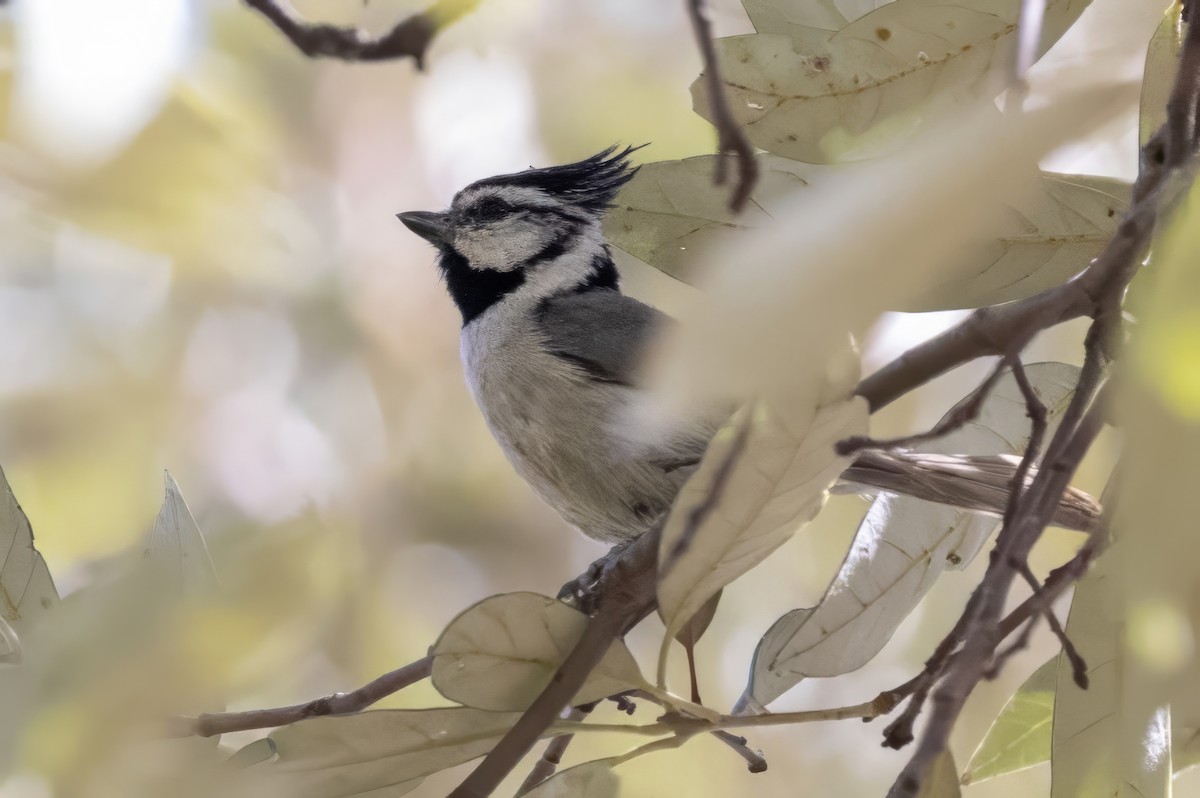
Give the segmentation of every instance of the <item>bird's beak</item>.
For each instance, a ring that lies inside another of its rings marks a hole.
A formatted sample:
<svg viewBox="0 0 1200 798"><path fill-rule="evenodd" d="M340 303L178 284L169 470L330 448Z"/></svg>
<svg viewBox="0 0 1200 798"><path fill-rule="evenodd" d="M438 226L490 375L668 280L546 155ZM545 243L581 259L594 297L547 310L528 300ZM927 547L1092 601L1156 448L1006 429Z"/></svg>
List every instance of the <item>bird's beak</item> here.
<svg viewBox="0 0 1200 798"><path fill-rule="evenodd" d="M450 244L451 223L448 214L430 212L415 211L398 213L397 218L410 230L434 245Z"/></svg>

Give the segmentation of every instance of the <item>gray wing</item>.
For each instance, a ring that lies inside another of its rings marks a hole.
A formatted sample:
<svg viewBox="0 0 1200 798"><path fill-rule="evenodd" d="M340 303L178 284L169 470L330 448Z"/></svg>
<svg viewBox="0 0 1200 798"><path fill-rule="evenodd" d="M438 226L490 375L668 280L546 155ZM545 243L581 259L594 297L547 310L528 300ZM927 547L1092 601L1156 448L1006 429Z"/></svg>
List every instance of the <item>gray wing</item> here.
<svg viewBox="0 0 1200 798"><path fill-rule="evenodd" d="M636 385L636 373L650 340L672 322L668 315L612 289L592 289L584 292L565 294L549 298L541 307L539 320L547 341L547 348L554 354L579 366L594 380L630 386Z"/></svg>
<svg viewBox="0 0 1200 798"><path fill-rule="evenodd" d="M654 337L675 322L668 315L610 288L554 296L543 304L541 322L549 351L579 367L593 380L637 389L638 371L648 346ZM709 441L723 419L722 415L711 419L698 418L680 426L670 440L657 442L647 452L649 461L667 472L679 471L681 478L698 463Z"/></svg>

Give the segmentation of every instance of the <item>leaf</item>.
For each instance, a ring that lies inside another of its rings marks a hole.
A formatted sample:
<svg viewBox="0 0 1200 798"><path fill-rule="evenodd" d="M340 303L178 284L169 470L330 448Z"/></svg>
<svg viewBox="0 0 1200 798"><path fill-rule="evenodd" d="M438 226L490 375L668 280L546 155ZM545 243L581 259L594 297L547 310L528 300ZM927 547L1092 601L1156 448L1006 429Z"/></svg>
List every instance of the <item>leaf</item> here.
<svg viewBox="0 0 1200 798"><path fill-rule="evenodd" d="M1048 106L1019 116L997 118L991 105L936 135L927 135L902 155L864 164L823 192L799 192L777 212L778 222L739 239L736 246L712 246L700 265L702 293L682 323L664 333L649 362L654 412L670 419L693 403L788 389L815 373L849 333L861 334L884 310L911 305L936 285L959 278L963 251L991 237L1002 198L1017 202L1024 179L1034 174L1034 160L1066 137L1068 130L1091 129L1134 98L1128 87L1109 86L1058 95ZM871 219L869 234L864 234L863 219Z"/></svg>
<svg viewBox="0 0 1200 798"><path fill-rule="evenodd" d="M962 274L938 286L902 309L913 312L978 307L1021 299L1065 282L1088 266L1113 235L1130 202L1131 186L1123 181L1100 177L1041 173L1038 192L1007 208L1002 216L1004 228L995 239L974 251L965 259Z"/></svg>
<svg viewBox="0 0 1200 798"><path fill-rule="evenodd" d="M1009 58L1021 0L960 0L952 5L926 0L895 0L835 32L792 25L789 35L760 33L717 40L726 91L735 117L755 145L772 153L812 164L832 161L834 140L859 137L880 126L910 135L927 122L928 106L993 95L989 74ZM1076 21L1089 0L1047 0L1038 57ZM695 110L711 122L713 118L702 77L692 85Z"/></svg>
<svg viewBox="0 0 1200 798"><path fill-rule="evenodd" d="M482 710L503 711L525 710L549 683L557 669L581 637L588 621L585 615L555 599L529 592L517 592L488 597L464 611L447 626L433 648L432 683L445 698ZM637 665L623 641L616 641L576 695L574 703L589 703L645 684Z"/></svg>
<svg viewBox="0 0 1200 798"><path fill-rule="evenodd" d="M1154 132L1166 121L1166 106L1173 84L1178 62L1182 38L1181 3L1175 1L1167 10L1149 43L1144 69L1139 118L1139 143L1143 146Z"/></svg>
<svg viewBox="0 0 1200 798"><path fill-rule="evenodd" d="M833 452L835 441L864 432L867 425L866 402L849 395L858 378L857 353L847 350L831 365L826 377L782 399L756 402L742 409L714 439L696 472L685 483L665 524L659 550L658 604L666 627L659 663L659 685L664 683L667 652L672 638L718 591L765 558L820 511L830 487L849 461ZM716 480L725 471L724 485L715 492ZM716 500L707 512L699 509Z"/></svg>
<svg viewBox="0 0 1200 798"><path fill-rule="evenodd" d="M1125 542L1118 540L1076 587L1065 632L1087 664L1088 690L1083 690L1073 682L1071 666L1063 654L1058 668L1051 751L1052 777L1051 798L1120 798L1170 796L1171 774L1170 710L1146 711L1144 692L1149 686L1148 676L1128 654L1122 637L1123 611L1119 577L1114 572Z"/></svg>
<svg viewBox="0 0 1200 798"><path fill-rule="evenodd" d="M375 710L347 716L312 718L275 730L269 737L275 742L278 759L269 765L286 794L298 798L341 798L391 787L394 796L416 787L421 778L488 753L519 717L521 713L497 713L463 707L415 710Z"/></svg>
<svg viewBox="0 0 1200 798"><path fill-rule="evenodd" d="M0 615L0 665L19 665L23 658L23 649L19 638L8 622Z"/></svg>
<svg viewBox="0 0 1200 798"><path fill-rule="evenodd" d="M41 615L59 603L59 597L52 578L43 558L35 547L31 525L17 501L2 470L0 470L0 551L5 553L0 566L0 617L10 625L18 637L24 637L38 622Z"/></svg>
<svg viewBox="0 0 1200 798"><path fill-rule="evenodd" d="M677 279L690 283L695 280L696 255L725 233L763 225L778 213L784 201L822 175L827 179L831 170L765 154L757 156L761 175L747 208L740 215L730 211L727 190L712 183L717 156L709 155L644 164L619 194L614 208L604 217L604 232L610 243Z"/></svg>
<svg viewBox="0 0 1200 798"><path fill-rule="evenodd" d="M178 597L193 597L209 595L217 590L219 583L204 539L174 479L168 472L164 472L165 497L144 551L145 559L158 585Z"/></svg>
<svg viewBox="0 0 1200 798"><path fill-rule="evenodd" d="M975 307L1023 298L1053 285L1061 284L1087 266L1113 234L1129 203L1130 185L1116 179L1042 172L1036 193L1003 210L1003 228L995 237L964 255L960 274L896 309L914 312ZM617 206L606 216L605 229L609 242L677 279L693 284L700 279L698 253L743 231L767 225L780 214L789 198L805 188L820 192L846 176L848 167L813 166L770 155L758 155L761 175L749 208L738 217L729 210L727 191L711 182L718 155L644 164L618 197Z"/></svg>
<svg viewBox="0 0 1200 798"><path fill-rule="evenodd" d="M1200 729L1190 727L1180 728L1172 729L1172 766L1176 774L1188 769L1200 763Z"/></svg>
<svg viewBox="0 0 1200 798"><path fill-rule="evenodd" d="M761 34L776 33L789 34L797 44L811 38L817 41L827 40L830 34L847 26L852 20L845 9L839 8L835 0L813 0L803 3L797 3L790 0L742 0L742 4L757 32ZM867 7L863 8L857 3L854 9L865 13L885 4L890 0L869 0Z"/></svg>
<svg viewBox="0 0 1200 798"><path fill-rule="evenodd" d="M794 611L780 618L763 637L752 660L750 682L741 704L757 709L771 702L805 678L841 675L861 667L877 654L946 568L965 568L976 555L999 523L997 519L907 497L882 494L871 505L839 570L817 607L810 611ZM1001 376L976 420L941 438L918 447L923 451L960 454L1023 453L1030 430L1023 397L1011 374ZM1025 368L1031 384L1047 408L1049 435L1057 427L1078 377L1078 368L1061 363L1038 363Z"/></svg>
<svg viewBox="0 0 1200 798"><path fill-rule="evenodd" d="M1054 709L1054 698L1057 681L1058 656L1054 656L1035 671L1018 689L1004 706L972 757L960 782L965 786L1033 766L1049 759L1051 747L1051 727Z"/></svg>
<svg viewBox="0 0 1200 798"><path fill-rule="evenodd" d="M706 631L714 617L723 591L718 590L689 621L682 626L674 637L685 649L692 650Z"/></svg>
<svg viewBox="0 0 1200 798"><path fill-rule="evenodd" d="M525 794L524 798L615 798L618 794L619 780L613 769L614 759L602 759L584 763L558 773L541 783L531 791Z"/></svg>
<svg viewBox="0 0 1200 798"><path fill-rule="evenodd" d="M961 794L957 768L950 750L946 749L941 752L932 764L923 782L917 798L960 798Z"/></svg>
<svg viewBox="0 0 1200 798"><path fill-rule="evenodd" d="M276 752L276 744L270 737L256 740L240 748L227 760L227 764L234 767L243 768L268 761L274 757Z"/></svg>

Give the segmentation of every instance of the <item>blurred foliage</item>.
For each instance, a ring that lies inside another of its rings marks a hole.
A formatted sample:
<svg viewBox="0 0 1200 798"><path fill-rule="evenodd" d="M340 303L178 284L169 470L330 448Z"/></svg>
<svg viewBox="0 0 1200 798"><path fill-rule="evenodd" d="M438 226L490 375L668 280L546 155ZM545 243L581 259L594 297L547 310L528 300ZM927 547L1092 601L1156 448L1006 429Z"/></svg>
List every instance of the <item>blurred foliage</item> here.
<svg viewBox="0 0 1200 798"><path fill-rule="evenodd" d="M88 29L59 0L52 26L34 18L37 0L0 5L0 459L65 600L36 646L36 679L3 674L0 755L18 774L0 788L2 798L234 795L212 742L153 740L166 714L289 703L353 686L423 654L456 613L491 593L520 589L551 593L601 551L570 533L513 474L481 422L458 372L457 317L436 279L429 250L394 223L395 211L443 206L458 186L486 174L577 158L615 142L651 142L646 161L708 153L713 132L692 110L687 87L700 68L681 3L492 0L435 41L424 75L408 64L353 65L307 61L258 17L231 0L172 1L187 35L144 28L135 0L106 2L107 24ZM793 540L755 573L781 588L771 597L747 584L732 584L698 653L705 695L729 705L740 691L755 640L780 611L817 598L838 565L862 502L835 499L803 540ZM751 743L771 753L771 780L753 782L760 795L855 795L882 791L900 758L865 744L860 725L831 727L757 730ZM214 600L160 601L134 574L162 499L158 477L167 466L178 478L209 544L221 586ZM896 658L822 684L820 704L849 703L908 676L944 631L977 570L943 581L896 635ZM744 789L744 762L708 740L622 766L623 795L732 794ZM96 64L72 42L101 44L104 58L130 61L158 34L174 47L138 96L84 80ZM876 418L878 435L936 420L979 376L966 368ZM383 30L417 3L308 0L296 8L310 18ZM955 744L968 752L1021 677L1007 672L965 717ZM1110 3L1102 23L1142 50L1158 15ZM572 746L569 763L624 750L621 741L588 738ZM445 703L427 684L386 700L394 708ZM1041 359L1065 359L1077 351L1078 329L1042 344ZM726 34L751 30L737 3L721 3L716 18ZM1049 568L1077 543L1066 534L1049 539L1040 553ZM432 777L412 794L442 795L462 774L459 769ZM658 629L630 636L635 655L645 663L657 648ZM29 76L58 63L67 77L31 93ZM651 301L671 304L677 287L639 278ZM971 793L1004 795L1036 782L1014 777ZM130 120L120 136L107 118L80 116L96 104ZM1038 636L1028 661L1042 661L1054 644ZM1084 474L1082 485L1095 491L1102 465ZM1074 40L1078 48L1092 30L1087 13ZM221 745L234 747L255 735L233 735Z"/></svg>

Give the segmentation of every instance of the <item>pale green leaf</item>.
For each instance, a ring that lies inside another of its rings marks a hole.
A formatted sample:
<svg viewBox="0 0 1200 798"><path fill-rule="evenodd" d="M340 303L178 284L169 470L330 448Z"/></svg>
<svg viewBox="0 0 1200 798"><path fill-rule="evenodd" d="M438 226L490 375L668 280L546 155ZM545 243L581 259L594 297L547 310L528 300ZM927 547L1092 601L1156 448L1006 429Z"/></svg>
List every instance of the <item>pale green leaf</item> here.
<svg viewBox="0 0 1200 798"><path fill-rule="evenodd" d="M496 711L525 710L549 683L556 670L577 643L587 624L587 616L555 599L529 592L518 592L488 597L464 611L447 626L433 648L432 683L445 697L473 708ZM576 695L574 703L589 703L645 684L637 665L623 641L615 641Z"/></svg>
<svg viewBox="0 0 1200 798"><path fill-rule="evenodd" d="M754 710L766 705L805 678L840 675L863 666L878 653L946 568L963 568L972 561L999 522L994 518L904 496L882 494L872 503L837 574L814 611L794 611L780 618L765 634L755 653L743 705ZM1016 454L1025 451L1030 429L1024 398L1010 373L1000 378L976 419L948 435L918 447L923 451L946 454ZM1055 429L1067 405L1079 368L1061 363L1038 363L1026 367L1030 382L1047 408L1048 427Z"/></svg>
<svg viewBox="0 0 1200 798"><path fill-rule="evenodd" d="M240 748L229 757L227 764L234 767L243 768L268 761L274 757L276 752L276 746L273 740L268 737L256 740Z"/></svg>
<svg viewBox="0 0 1200 798"><path fill-rule="evenodd" d="M392 790L378 795L398 795L395 789L412 789L425 776L487 754L517 720L521 713L498 713L462 707L438 709L369 711L349 716L313 718L278 729L270 735L276 746L277 760L266 765L287 795L297 798L345 798L377 790Z"/></svg>
<svg viewBox="0 0 1200 798"><path fill-rule="evenodd" d="M833 444L844 437L866 433L867 409L864 400L849 395L858 378L857 354L851 350L841 354L826 374L813 379L807 388L770 401L755 402L742 409L714 439L695 474L686 482L664 527L659 552L659 606L666 628L659 664L659 683L663 683L669 641L719 590L765 558L819 512L834 481L850 461L835 454ZM719 473L727 473L718 496L713 491ZM686 534L692 537L684 549L677 548ZM711 510L697 513L697 508L711 504Z"/></svg>
<svg viewBox="0 0 1200 798"><path fill-rule="evenodd" d="M1172 764L1175 774L1200 764L1200 729L1192 727L1180 728L1176 727L1172 731Z"/></svg>
<svg viewBox="0 0 1200 798"><path fill-rule="evenodd" d="M978 307L1021 299L1065 282L1088 266L1114 234L1130 202L1131 188L1129 184L1112 178L1041 173L1038 191L1005 208L1002 218L1003 228L994 239L964 256L962 271L901 310L926 311Z"/></svg>
<svg viewBox="0 0 1200 798"><path fill-rule="evenodd" d="M218 588L219 584L204 538L189 509L173 477L168 473L164 473L165 493L164 500L144 550L144 557L157 586L174 596L192 598L211 594Z"/></svg>
<svg viewBox="0 0 1200 798"><path fill-rule="evenodd" d="M959 0L953 4L925 0L896 0L830 34L827 30L791 26L790 35L761 33L718 40L725 87L735 116L756 146L775 154L812 163L830 162L838 139L863 137L874 128L890 128L893 134L912 134L926 122L930 107L969 98L983 98L994 88L987 78L1010 57L1021 0ZM1089 0L1047 0L1038 55L1044 53L1077 19ZM692 85L697 112L712 121L703 78Z"/></svg>
<svg viewBox="0 0 1200 798"><path fill-rule="evenodd" d="M916 798L960 798L961 794L957 768L950 750L946 749L934 760L923 782Z"/></svg>
<svg viewBox="0 0 1200 798"><path fill-rule="evenodd" d="M963 785L971 784L1036 765L1049 759L1051 747L1051 728L1057 679L1058 657L1054 656L1035 671L1018 689L1004 706L972 757L961 780Z"/></svg>
<svg viewBox="0 0 1200 798"><path fill-rule="evenodd" d="M1174 1L1168 9L1163 19L1150 40L1144 68L1139 123L1139 141L1143 146L1149 138L1166 120L1166 106L1174 81L1181 46L1182 30L1181 14L1182 4Z"/></svg>
<svg viewBox="0 0 1200 798"><path fill-rule="evenodd" d="M1041 173L1036 192L1004 208L1000 216L1003 226L992 239L970 248L960 259L961 268L950 278L894 310L927 311L981 306L1019 299L1064 282L1087 266L1113 234L1129 203L1130 185L1112 178ZM711 182L718 155L645 164L618 196L617 205L605 219L605 232L611 243L683 282L697 283L704 248L730 240L730 236L768 224L786 210L787 200L806 188L820 194L846 176L848 167L813 166L770 155L758 155L761 177L752 196L750 206L739 216L729 211L727 190ZM864 215L862 223L869 226L873 221Z"/></svg>
<svg viewBox="0 0 1200 798"><path fill-rule="evenodd" d="M619 194L615 206L604 218L604 232L611 243L660 270L684 282L695 282L697 255L730 232L762 225L776 216L787 199L817 178L829 179L831 170L769 155L758 155L760 178L743 213L737 215L729 209L728 188L714 185L713 177L717 156L705 155L674 161L655 162L643 165Z"/></svg>
<svg viewBox="0 0 1200 798"><path fill-rule="evenodd" d="M703 291L679 325L665 332L648 365L655 409L669 419L689 404L720 398L756 395L804 382L850 334L862 334L882 311L908 306L939 284L957 279L963 266L962 253L988 240L1000 224L1003 200L1017 203L1024 190L1036 189L1035 160L1081 128L1092 128L1133 103L1133 87L1113 85L1060 93L1044 107L1026 113L998 118L990 104L936 134L930 133L902 155L856 165L851 173L819 192L801 191L782 205L775 222L728 245L708 247L698 267Z"/></svg>
<svg viewBox="0 0 1200 798"><path fill-rule="evenodd" d="M828 40L829 36L845 27L854 20L886 4L890 0L858 0L854 2L838 3L834 0L808 0L802 3L791 0L742 0L742 4L757 32L761 34L783 33L791 36L800 50L806 42L819 43Z"/></svg>
<svg viewBox="0 0 1200 798"><path fill-rule="evenodd" d="M614 760L606 759L587 762L558 773L544 781L531 791L525 794L524 798L615 798L618 794L619 780L613 769Z"/></svg>
<svg viewBox="0 0 1200 798"><path fill-rule="evenodd" d="M4 553L0 565L0 615L19 637L24 637L38 622L41 615L59 603L59 597L48 569L42 556L35 547L31 525L17 501L2 470L0 470L0 552Z"/></svg>
<svg viewBox="0 0 1200 798"><path fill-rule="evenodd" d="M1052 778L1051 798L1153 798L1170 796L1171 768L1170 710L1147 711L1144 692L1151 686L1146 674L1128 654L1122 633L1124 615L1119 577L1114 573L1125 543L1119 539L1076 587L1065 632L1087 664L1088 690L1084 691L1074 683L1070 664L1063 654L1057 670L1051 756Z"/></svg>

